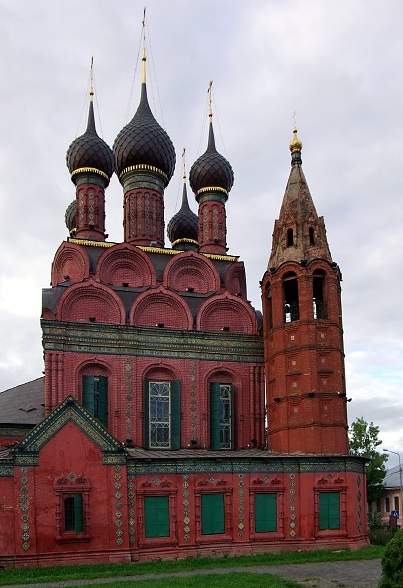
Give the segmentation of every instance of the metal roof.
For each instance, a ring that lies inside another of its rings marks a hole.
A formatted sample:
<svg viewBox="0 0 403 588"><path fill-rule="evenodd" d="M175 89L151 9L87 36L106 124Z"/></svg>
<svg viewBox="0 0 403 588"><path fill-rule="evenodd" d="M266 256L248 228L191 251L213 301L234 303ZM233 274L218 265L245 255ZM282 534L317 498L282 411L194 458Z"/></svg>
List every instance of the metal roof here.
<svg viewBox="0 0 403 588"><path fill-rule="evenodd" d="M20 425L35 425L41 421L44 417L44 376L37 379L4 391L0 393L0 426L9 424Z"/></svg>

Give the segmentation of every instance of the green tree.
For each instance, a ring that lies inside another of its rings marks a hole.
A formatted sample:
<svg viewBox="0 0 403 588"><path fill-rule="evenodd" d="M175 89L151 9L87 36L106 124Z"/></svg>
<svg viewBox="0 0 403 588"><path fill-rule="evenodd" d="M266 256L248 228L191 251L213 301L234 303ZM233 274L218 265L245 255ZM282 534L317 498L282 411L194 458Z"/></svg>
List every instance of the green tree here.
<svg viewBox="0 0 403 588"><path fill-rule="evenodd" d="M381 581L378 586L381 588L401 588L403 585L403 530L399 530L394 535L387 545L384 556L382 559L382 576Z"/></svg>
<svg viewBox="0 0 403 588"><path fill-rule="evenodd" d="M380 500L384 493L384 481L387 471L385 463L389 456L377 451L377 447L383 443L379 438L379 427L374 425L373 422L369 423L362 417L355 420L349 428L350 452L354 455L358 455L368 459L368 464L366 468L367 478L367 497L369 505L375 502L379 504Z"/></svg>

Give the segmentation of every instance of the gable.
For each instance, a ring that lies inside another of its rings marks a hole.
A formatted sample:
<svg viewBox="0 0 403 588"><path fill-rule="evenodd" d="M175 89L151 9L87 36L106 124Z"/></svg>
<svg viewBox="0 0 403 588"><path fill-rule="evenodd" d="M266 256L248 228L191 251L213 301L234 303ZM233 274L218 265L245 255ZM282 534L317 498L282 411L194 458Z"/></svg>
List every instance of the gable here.
<svg viewBox="0 0 403 588"><path fill-rule="evenodd" d="M104 426L70 396L69 396L38 425L29 434L15 449L15 465L37 465L39 462L39 452L49 441L69 423L72 423L80 430L102 451L104 464L121 464L125 463L126 452L122 444L118 441L108 432Z"/></svg>

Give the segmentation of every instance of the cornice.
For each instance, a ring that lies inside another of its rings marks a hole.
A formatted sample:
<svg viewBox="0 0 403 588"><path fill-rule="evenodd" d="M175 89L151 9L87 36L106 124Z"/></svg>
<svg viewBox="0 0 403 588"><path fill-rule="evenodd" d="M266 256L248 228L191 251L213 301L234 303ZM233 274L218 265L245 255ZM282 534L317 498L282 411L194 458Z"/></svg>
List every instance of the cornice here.
<svg viewBox="0 0 403 588"><path fill-rule="evenodd" d="M118 244L114 242L107 242L84 239L80 239L69 237L67 241L76 245L106 248L112 247ZM162 254L165 255L177 255L185 252L185 250L174 250L169 248L135 245L141 250L145 252ZM206 253L199 253L208 258L221 261L230 262L235 262L239 260L239 256L222 255ZM187 243L190 240L186 240Z"/></svg>
<svg viewBox="0 0 403 588"><path fill-rule="evenodd" d="M53 351L130 356L177 358L250 363L263 363L263 338L259 335L249 335L221 332L204 332L152 327L140 327L121 325L78 323L41 320L44 351Z"/></svg>
<svg viewBox="0 0 403 588"><path fill-rule="evenodd" d="M317 473L351 473L364 474L365 468L365 460L347 456L306 456L274 455L267 453L265 457L238 457L234 451L234 457L220 457L219 450L216 457L197 457L185 459L181 458L153 459L151 450L148 458L128 457L128 476L163 474L167 475L184 474L203 474L211 473L234 474L270 473L278 475L285 474L293 474L298 475Z"/></svg>

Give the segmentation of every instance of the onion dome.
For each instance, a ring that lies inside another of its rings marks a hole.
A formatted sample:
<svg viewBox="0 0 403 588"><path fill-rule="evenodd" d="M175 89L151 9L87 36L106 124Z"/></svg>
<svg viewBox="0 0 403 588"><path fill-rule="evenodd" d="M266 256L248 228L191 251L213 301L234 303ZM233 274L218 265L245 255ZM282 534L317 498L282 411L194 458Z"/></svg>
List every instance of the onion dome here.
<svg viewBox="0 0 403 588"><path fill-rule="evenodd" d="M227 193L231 190L234 180L234 176L232 168L230 164L222 155L218 153L216 149L212 122L210 118L208 145L207 149L204 154L199 157L193 165L190 171L189 179L192 190L197 196L201 191L218 189Z"/></svg>
<svg viewBox="0 0 403 588"><path fill-rule="evenodd" d="M297 163L302 163L301 153L302 147L302 143L300 139L298 138L297 134L297 130L298 129L294 128L293 133L294 135L292 140L290 143L289 147L291 152L292 158L292 164Z"/></svg>
<svg viewBox="0 0 403 588"><path fill-rule="evenodd" d="M71 237L75 236L76 231L77 227L77 221L76 217L77 211L77 204L76 199L70 203L66 210L65 217L65 223Z"/></svg>
<svg viewBox="0 0 403 588"><path fill-rule="evenodd" d="M108 185L114 170L114 164L113 153L111 149L104 140L99 137L96 131L95 124L93 103L91 91L87 128L84 134L74 140L69 147L66 156L66 160L67 166L71 174L72 180L75 184L77 176L80 172L90 172L101 175L106 180Z"/></svg>
<svg viewBox="0 0 403 588"><path fill-rule="evenodd" d="M174 172L176 156L174 147L171 140L166 132L155 119L148 102L145 78L145 51L142 58L143 64L143 78L140 103L135 114L132 119L120 132L116 138L113 147L115 158L116 171L119 177L125 172L136 170L150 170L161 174L164 179L164 185L167 186Z"/></svg>
<svg viewBox="0 0 403 588"><path fill-rule="evenodd" d="M180 209L170 220L167 227L167 233L172 245L179 240L194 241L197 245L198 235L198 216L190 209L187 196L186 184L184 182L183 187L182 204Z"/></svg>

